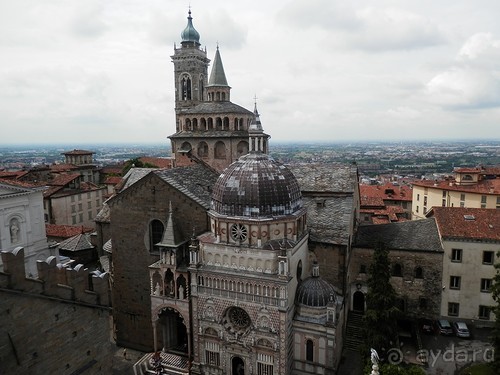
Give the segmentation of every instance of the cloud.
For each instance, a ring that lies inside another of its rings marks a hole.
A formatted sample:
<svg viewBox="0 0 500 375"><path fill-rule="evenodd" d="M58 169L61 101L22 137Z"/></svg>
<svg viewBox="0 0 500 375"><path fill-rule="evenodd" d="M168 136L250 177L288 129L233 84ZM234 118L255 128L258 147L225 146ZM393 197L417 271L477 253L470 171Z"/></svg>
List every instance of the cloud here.
<svg viewBox="0 0 500 375"><path fill-rule="evenodd" d="M70 28L73 33L79 37L92 38L98 37L104 34L108 28L104 19L104 2L92 1L86 0L82 6L75 7L71 22L70 23Z"/></svg>
<svg viewBox="0 0 500 375"><path fill-rule="evenodd" d="M416 13L396 8L370 7L361 7L356 9L349 3L332 2L327 0L314 0L306 2L296 0L292 2L285 7L278 17L283 16L283 22L288 25L299 25L313 33L318 31L333 32L337 34L316 35L318 39L328 38L332 43L341 45L346 48L358 49L370 52L382 52L394 50L410 50L433 46L443 43L446 39L443 31L428 18Z"/></svg>
<svg viewBox="0 0 500 375"><path fill-rule="evenodd" d="M498 63L500 56L500 40L496 39L490 34L478 33L468 38L460 50L453 65L433 77L426 85L426 92L431 101L448 109L472 109L500 107L500 70Z"/></svg>

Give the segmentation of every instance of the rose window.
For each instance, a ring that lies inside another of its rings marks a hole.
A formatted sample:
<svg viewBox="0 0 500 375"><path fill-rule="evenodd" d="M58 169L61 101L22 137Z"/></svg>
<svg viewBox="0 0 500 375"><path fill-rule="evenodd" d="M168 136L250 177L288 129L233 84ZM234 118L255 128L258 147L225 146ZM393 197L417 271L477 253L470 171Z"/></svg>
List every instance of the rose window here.
<svg viewBox="0 0 500 375"><path fill-rule="evenodd" d="M240 224L233 224L231 227L231 236L233 240L238 241L245 241L247 237L248 233L247 229L244 225Z"/></svg>

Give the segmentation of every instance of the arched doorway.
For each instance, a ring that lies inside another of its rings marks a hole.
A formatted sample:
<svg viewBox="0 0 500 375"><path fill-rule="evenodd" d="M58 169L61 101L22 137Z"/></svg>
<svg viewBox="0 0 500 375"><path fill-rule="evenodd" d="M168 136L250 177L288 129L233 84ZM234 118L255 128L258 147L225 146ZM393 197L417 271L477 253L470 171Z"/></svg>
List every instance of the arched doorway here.
<svg viewBox="0 0 500 375"><path fill-rule="evenodd" d="M159 327L161 331L160 339L162 340L161 345L164 352L170 352L182 355L188 354L188 336L186 327L184 321L180 315L176 310L169 308L164 308L159 312L158 317Z"/></svg>
<svg viewBox="0 0 500 375"><path fill-rule="evenodd" d="M244 362L242 358L236 356L232 358L232 370L231 374L234 375L244 375Z"/></svg>
<svg viewBox="0 0 500 375"><path fill-rule="evenodd" d="M360 291L356 291L353 296L353 310L356 312L360 313L364 313L365 303L365 299L364 294Z"/></svg>

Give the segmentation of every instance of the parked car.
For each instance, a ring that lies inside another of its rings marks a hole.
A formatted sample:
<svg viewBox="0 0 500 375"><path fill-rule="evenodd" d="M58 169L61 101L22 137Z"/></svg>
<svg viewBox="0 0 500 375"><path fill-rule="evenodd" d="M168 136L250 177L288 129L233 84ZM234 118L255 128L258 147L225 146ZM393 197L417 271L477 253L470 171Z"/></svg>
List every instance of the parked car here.
<svg viewBox="0 0 500 375"><path fill-rule="evenodd" d="M451 335L453 334L453 330L451 325L450 325L449 321L444 319L441 319L437 321L438 332L443 335Z"/></svg>
<svg viewBox="0 0 500 375"><path fill-rule="evenodd" d="M420 322L421 331L424 333L429 334L431 334L435 332L434 322L432 320L428 319L422 319Z"/></svg>
<svg viewBox="0 0 500 375"><path fill-rule="evenodd" d="M470 332L465 322L458 321L453 323L453 329L457 337L468 338L470 337Z"/></svg>

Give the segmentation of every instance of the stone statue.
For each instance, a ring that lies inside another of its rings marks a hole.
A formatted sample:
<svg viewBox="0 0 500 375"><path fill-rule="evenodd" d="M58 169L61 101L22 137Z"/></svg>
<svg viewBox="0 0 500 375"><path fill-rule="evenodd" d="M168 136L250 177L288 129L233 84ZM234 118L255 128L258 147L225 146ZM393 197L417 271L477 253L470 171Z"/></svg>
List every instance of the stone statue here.
<svg viewBox="0 0 500 375"><path fill-rule="evenodd" d="M20 229L19 227L19 223L17 219L13 219L11 220L10 231L11 239L11 243L17 243L19 240L18 233Z"/></svg>
<svg viewBox="0 0 500 375"><path fill-rule="evenodd" d="M370 375L379 375L379 369L378 364L380 360L378 354L375 349L371 348L371 357L372 367L372 371Z"/></svg>
<svg viewBox="0 0 500 375"><path fill-rule="evenodd" d="M184 299L184 288L181 284L179 287L179 299Z"/></svg>
<svg viewBox="0 0 500 375"><path fill-rule="evenodd" d="M375 349L371 348L371 361L373 365L378 365L379 361L379 357L377 351Z"/></svg>
<svg viewBox="0 0 500 375"><path fill-rule="evenodd" d="M154 293L155 296L160 296L160 286L158 282L157 281Z"/></svg>

